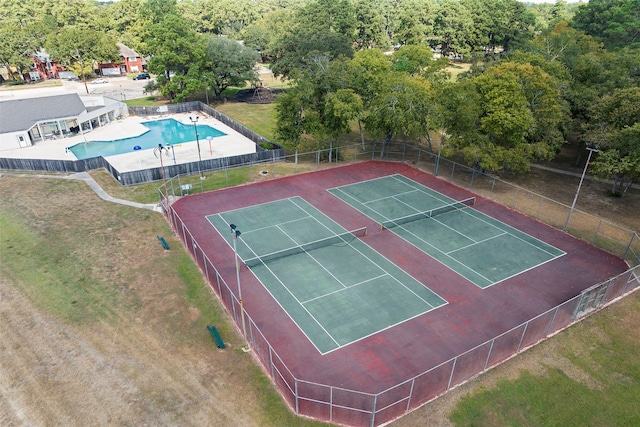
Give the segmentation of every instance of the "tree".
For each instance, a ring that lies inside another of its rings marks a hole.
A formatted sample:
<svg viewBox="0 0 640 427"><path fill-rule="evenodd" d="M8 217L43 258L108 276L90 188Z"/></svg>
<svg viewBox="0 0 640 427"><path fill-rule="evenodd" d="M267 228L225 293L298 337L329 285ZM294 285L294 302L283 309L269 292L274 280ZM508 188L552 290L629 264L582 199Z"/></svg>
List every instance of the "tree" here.
<svg viewBox="0 0 640 427"><path fill-rule="evenodd" d="M391 39L387 10L391 8L391 0L382 1L376 0L357 0L354 4L356 23L356 29L355 42L358 49L366 49L377 48L385 50L391 48Z"/></svg>
<svg viewBox="0 0 640 427"><path fill-rule="evenodd" d="M119 41L132 48L138 50L141 43L141 37L144 32L143 27L148 20L140 12L146 0L119 0L121 1L111 3L103 4L99 10L100 31L107 31Z"/></svg>
<svg viewBox="0 0 640 427"><path fill-rule="evenodd" d="M363 103L363 111L357 118L361 140L364 146L364 134L363 123L367 116L371 105L382 86L383 82L387 79L391 72L391 62L388 56L384 55L379 49L368 49L356 52L353 59L348 62L347 67L347 71L350 81L349 87L360 97Z"/></svg>
<svg viewBox="0 0 640 427"><path fill-rule="evenodd" d="M612 193L624 195L629 187L640 178L640 86L624 89L618 89L611 94L603 96L591 109L589 123L585 126L584 141L599 146L600 152L592 163L591 170L597 176L604 179L612 179L613 183Z"/></svg>
<svg viewBox="0 0 640 427"><path fill-rule="evenodd" d="M573 25L576 29L581 30L603 43L606 49L613 50L628 47L638 47L640 43L640 2L636 0L590 0L587 4L581 5L578 9L573 19Z"/></svg>
<svg viewBox="0 0 640 427"><path fill-rule="evenodd" d="M49 35L46 46L48 52L55 58L64 63L68 63L71 69L81 76L84 83L86 91L89 92L86 82L86 75L91 73L95 62L102 62L117 61L119 58L119 51L114 39L104 33L95 31L88 28L81 28L73 26L68 26L63 28L55 34Z"/></svg>
<svg viewBox="0 0 640 427"><path fill-rule="evenodd" d="M149 21L145 28L146 32L142 37L143 45L143 53L151 56L148 66L150 72L157 75L157 82L163 95L168 97L172 102L180 102L188 95L203 87L202 74L205 65L204 61L206 45L205 39L197 35L186 20L178 14L175 0L148 0L143 9L142 14L148 17Z"/></svg>
<svg viewBox="0 0 640 427"><path fill-rule="evenodd" d="M207 85L210 84L219 100L223 91L230 86L243 86L247 82L251 82L256 80L256 74L254 70L256 63L259 59L259 55L254 49L243 46L237 41L226 38L210 37L208 40L205 72L203 76Z"/></svg>
<svg viewBox="0 0 640 427"><path fill-rule="evenodd" d="M405 45L393 53L392 58L395 69L397 71L405 72L413 76L420 75L433 61L433 53L426 45Z"/></svg>
<svg viewBox="0 0 640 427"><path fill-rule="evenodd" d="M363 111L363 103L361 98L351 89L340 89L336 91L329 93L326 98L323 117L324 115L325 126L330 139L329 160L331 160L331 156L333 149L333 141L337 139L341 135L350 132L350 122L355 119L360 119ZM362 143L364 147L364 139Z"/></svg>
<svg viewBox="0 0 640 427"><path fill-rule="evenodd" d="M298 150L301 140L301 136L310 129L309 119L305 114L313 102L313 91L312 83L307 80L300 80L291 88L284 93L278 96L276 104L276 139L287 148L294 149L297 157Z"/></svg>
<svg viewBox="0 0 640 427"><path fill-rule="evenodd" d="M309 0L297 14L297 21L300 29L304 29L305 33L314 33L331 32L339 34L345 37L350 43L354 40L356 24L354 7L351 0Z"/></svg>
<svg viewBox="0 0 640 427"><path fill-rule="evenodd" d="M489 11L487 41L487 47L493 49L497 47L502 47L504 51L510 51L520 46L533 36L531 29L535 21L535 17L531 13L527 11L523 3L516 0L484 0L482 1L490 7L483 9Z"/></svg>
<svg viewBox="0 0 640 427"><path fill-rule="evenodd" d="M396 15L394 20L395 24L393 27L393 39L395 44L404 45L417 45L427 43L427 38L433 35L434 29L434 22L436 17L437 9L436 3L430 0L409 0L400 2L397 5Z"/></svg>
<svg viewBox="0 0 640 427"><path fill-rule="evenodd" d="M298 32L286 37L274 51L271 69L275 76L281 76L285 78L292 78L301 73L313 73L319 67L326 67L330 61L341 56L352 57L353 53L349 39L345 35L327 30L313 33Z"/></svg>
<svg viewBox="0 0 640 427"><path fill-rule="evenodd" d="M365 128L375 136L382 139L383 144L391 141L394 137L399 136L406 138L417 138L423 136L429 138L429 130L433 128L435 106L430 83L421 78L412 77L406 73L396 72L391 74L383 81L379 91L371 102L365 122Z"/></svg>
<svg viewBox="0 0 640 427"><path fill-rule="evenodd" d="M225 35L236 38L245 27L258 19L257 3L250 0L200 0L187 2L183 1L178 3L178 9L180 13L186 20L190 22L195 31L200 34L206 34Z"/></svg>
<svg viewBox="0 0 640 427"><path fill-rule="evenodd" d="M255 22L243 28L242 37L246 46L255 48L261 52L266 56L270 56L274 55L280 42L288 37L295 22L295 11L290 9L277 9L256 20Z"/></svg>
<svg viewBox="0 0 640 427"><path fill-rule="evenodd" d="M458 1L450 0L443 0L439 3L439 7L434 24L434 38L430 40L431 46L435 48L439 45L443 56L468 54L472 49L470 42L473 29L473 20L470 11L463 4Z"/></svg>
<svg viewBox="0 0 640 427"><path fill-rule="evenodd" d="M530 161L553 158L564 140L560 127L566 116L566 110L562 103L556 80L538 67L527 64L518 64L506 62L490 68L482 74L447 87L441 99L444 109L444 127L448 143L447 151L460 150L466 162L482 169L493 171L504 169L516 172L528 172Z"/></svg>
<svg viewBox="0 0 640 427"><path fill-rule="evenodd" d="M35 53L41 46L37 37L35 37L32 31L34 26L33 24L28 25L24 28L19 27L14 24L8 24L0 28L0 65L4 65L8 68L14 66L17 70L17 74L21 75L24 71L29 69L33 61L31 54ZM11 79L15 78L14 73L8 73Z"/></svg>
<svg viewBox="0 0 640 427"><path fill-rule="evenodd" d="M541 65L537 59L534 63L561 80L563 97L568 101L571 109L572 117L576 123L583 122L588 107L598 98L599 85L594 83L589 75L596 70L601 67L600 60L605 52L593 38L568 26L567 22L561 21L552 28L535 37L525 48L537 57L541 56L549 65ZM561 78L562 67L568 71L569 76ZM586 64L593 61L598 62L597 66ZM574 124L575 129L580 125Z"/></svg>

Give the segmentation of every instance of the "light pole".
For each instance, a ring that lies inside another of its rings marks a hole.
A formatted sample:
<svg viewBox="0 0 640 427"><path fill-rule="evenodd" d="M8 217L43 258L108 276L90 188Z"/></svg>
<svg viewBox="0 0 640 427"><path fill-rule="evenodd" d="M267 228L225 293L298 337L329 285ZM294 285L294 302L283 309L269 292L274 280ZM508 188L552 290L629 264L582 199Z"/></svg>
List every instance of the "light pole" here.
<svg viewBox="0 0 640 427"><path fill-rule="evenodd" d="M563 230L566 232L574 209L581 189L582 184L586 174L591 157L593 153L598 151L598 147L596 144L595 148L591 148L589 144L587 144L587 149L589 152L585 166L578 186L574 199L569 211Z"/></svg>
<svg viewBox="0 0 640 427"><path fill-rule="evenodd" d="M250 344L247 336L246 329L244 314L242 293L241 289L240 274L240 268L237 250L237 240L241 233L237 228L236 224L230 224L230 227L232 236L236 270L236 274L238 290L238 295L240 307L240 312L242 321L242 325L243 335L247 344L248 349L244 351L250 351Z"/></svg>
<svg viewBox="0 0 640 427"><path fill-rule="evenodd" d="M199 141L199 137L197 129L197 123L199 119L199 116L195 116L195 118L189 117L190 121L193 122L196 139L198 152L199 160L198 167L201 181L202 180L206 179L205 178L202 172L201 165L202 162Z"/></svg>
<svg viewBox="0 0 640 427"><path fill-rule="evenodd" d="M166 182L165 177L164 167L162 159L162 153L168 149L161 144L158 144L158 147L154 149L154 152L158 151L157 152L160 160L161 168L161 174L163 182L165 201L165 208L168 207L168 198Z"/></svg>

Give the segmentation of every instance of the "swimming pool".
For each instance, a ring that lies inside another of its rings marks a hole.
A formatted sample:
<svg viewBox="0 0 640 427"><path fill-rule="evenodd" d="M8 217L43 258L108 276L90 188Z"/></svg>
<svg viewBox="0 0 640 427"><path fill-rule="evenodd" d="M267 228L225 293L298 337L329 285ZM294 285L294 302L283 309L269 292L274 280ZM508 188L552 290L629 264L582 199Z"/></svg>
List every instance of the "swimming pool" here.
<svg viewBox="0 0 640 427"><path fill-rule="evenodd" d="M138 150L152 149L158 146L158 144L169 145L179 144L196 140L194 125L184 124L174 119L170 118L141 123L150 130L139 136L109 141L92 141L85 143L80 143L68 148L79 160L101 156L105 157L120 154L129 153ZM226 134L208 125L197 125L198 137L201 141L210 136L214 138L226 135ZM140 147L135 150L134 147Z"/></svg>

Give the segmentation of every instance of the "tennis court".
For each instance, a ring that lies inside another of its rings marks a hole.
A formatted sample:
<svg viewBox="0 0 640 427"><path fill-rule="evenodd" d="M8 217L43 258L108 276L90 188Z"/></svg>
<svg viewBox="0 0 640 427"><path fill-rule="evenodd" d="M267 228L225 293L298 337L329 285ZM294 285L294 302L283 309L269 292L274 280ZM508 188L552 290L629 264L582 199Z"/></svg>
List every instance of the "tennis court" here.
<svg viewBox="0 0 640 427"><path fill-rule="evenodd" d="M235 242L237 254L322 355L421 315L445 304L445 300L366 244L366 228L348 231L300 197L291 197L207 216L208 220L228 243L233 246L232 223L242 232Z"/></svg>
<svg viewBox="0 0 640 427"><path fill-rule="evenodd" d="M481 288L486 288L562 256L566 253L554 247L474 209L475 197L457 201L401 175L393 175L333 188L328 191L380 224L382 228L391 231Z"/></svg>
<svg viewBox="0 0 640 427"><path fill-rule="evenodd" d="M476 202L458 203L476 195L404 163L369 161L258 182L248 185L182 197L171 205L168 215L175 231L243 335L241 340L228 333L224 338L232 349L248 344L290 407L299 414L344 425L381 425L417 407L574 322L582 292L629 269L624 260L479 195ZM490 280L480 282L484 288L463 276L458 265L445 265L455 257ZM243 262L236 264L230 225L235 224L242 233L235 242ZM612 282L617 294L628 285L621 279Z"/></svg>

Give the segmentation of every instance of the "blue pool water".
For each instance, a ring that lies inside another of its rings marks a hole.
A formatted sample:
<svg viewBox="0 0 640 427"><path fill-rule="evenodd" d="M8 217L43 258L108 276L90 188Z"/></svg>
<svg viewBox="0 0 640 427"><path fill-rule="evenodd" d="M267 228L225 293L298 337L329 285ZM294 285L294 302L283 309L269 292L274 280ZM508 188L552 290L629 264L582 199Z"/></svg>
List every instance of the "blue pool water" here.
<svg viewBox="0 0 640 427"><path fill-rule="evenodd" d="M105 157L120 154L135 152L134 147L138 146L142 150L156 148L158 144L167 145L171 145L194 141L196 140L195 131L193 124L183 124L174 119L161 119L163 120L150 121L141 123L150 130L139 136L109 141L92 141L85 143L80 143L68 148L79 160L101 156ZM224 136L226 134L208 125L198 125L197 128L199 141L204 141L208 136L215 137Z"/></svg>

